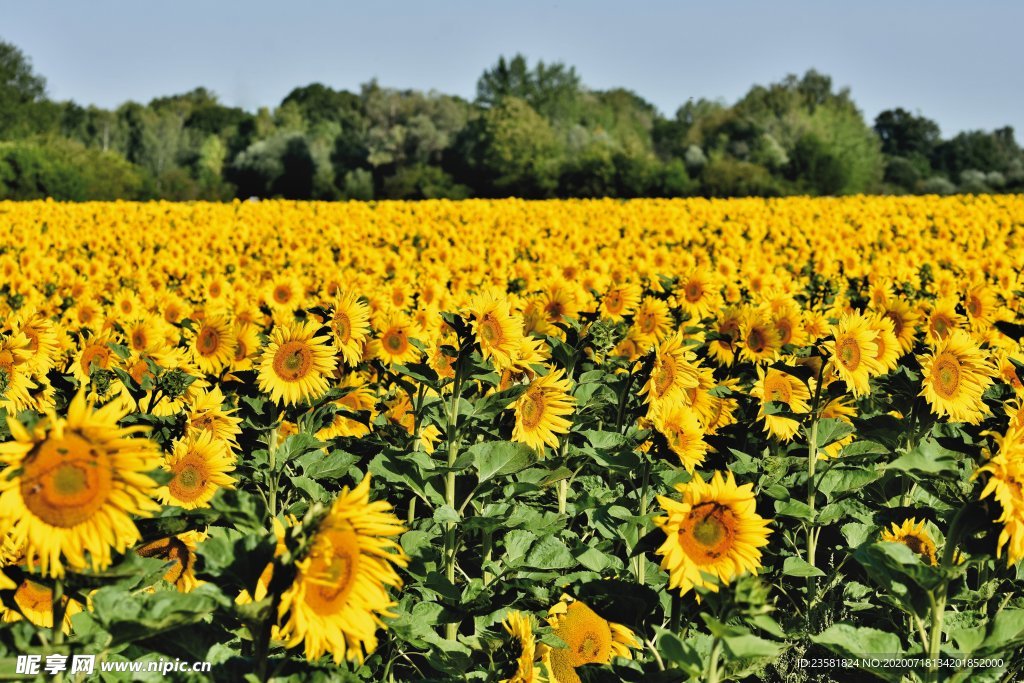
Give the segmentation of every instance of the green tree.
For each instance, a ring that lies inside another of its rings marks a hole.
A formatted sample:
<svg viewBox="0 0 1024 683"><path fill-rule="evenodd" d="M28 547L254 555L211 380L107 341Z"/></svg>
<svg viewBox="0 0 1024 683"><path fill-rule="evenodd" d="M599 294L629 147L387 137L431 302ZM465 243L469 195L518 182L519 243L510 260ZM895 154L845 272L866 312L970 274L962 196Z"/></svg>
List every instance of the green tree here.
<svg viewBox="0 0 1024 683"><path fill-rule="evenodd" d="M0 139L11 139L37 128L32 125L31 110L45 99L45 79L33 71L30 61L18 47L0 40Z"/></svg>
<svg viewBox="0 0 1024 683"><path fill-rule="evenodd" d="M550 124L525 101L515 97L507 97L498 105L484 112L474 127L473 154L475 165L484 184L483 191L496 196L546 197L552 195L557 186L558 173L561 165L561 155L557 139Z"/></svg>

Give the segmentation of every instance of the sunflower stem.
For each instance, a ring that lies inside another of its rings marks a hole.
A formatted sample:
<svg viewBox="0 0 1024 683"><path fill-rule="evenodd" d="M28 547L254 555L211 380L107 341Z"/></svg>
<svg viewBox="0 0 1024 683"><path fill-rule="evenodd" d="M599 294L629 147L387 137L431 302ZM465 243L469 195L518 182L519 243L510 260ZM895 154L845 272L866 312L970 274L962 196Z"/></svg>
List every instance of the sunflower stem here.
<svg viewBox="0 0 1024 683"><path fill-rule="evenodd" d="M810 413L810 428L808 436L807 489L807 505L809 509L810 520L807 527L806 550L806 561L811 567L815 567L815 561L817 538L815 531L816 501L816 489L815 474L818 452L819 403L821 395L822 381L826 360L822 358L815 386L815 390ZM807 579L807 619L809 624L812 617L812 607L816 596L817 582L816 577L810 575Z"/></svg>
<svg viewBox="0 0 1024 683"><path fill-rule="evenodd" d="M454 468L458 455L457 433L458 423L458 406L464 375L465 346L460 349L456 363L452 394L447 418L447 436L448 446L447 463L448 469L445 480L445 502L451 508L456 509L456 478ZM456 526L454 522L447 522L445 528L444 549L445 574L449 583L455 585L455 561L457 552L456 543ZM445 638L453 642L458 636L459 622L445 624Z"/></svg>
<svg viewBox="0 0 1024 683"><path fill-rule="evenodd" d="M648 512L648 502L649 484L651 463L649 459L645 457L642 475L642 481L640 501L640 517L645 518ZM645 566L643 553L637 553L637 576L638 582L641 586L645 584ZM640 535L646 528L646 521L642 521L638 523L638 542L639 544Z"/></svg>
<svg viewBox="0 0 1024 683"><path fill-rule="evenodd" d="M705 678L705 683L718 683L720 679L719 667L718 667L722 643L720 637L714 637L708 659L708 667Z"/></svg>
<svg viewBox="0 0 1024 683"><path fill-rule="evenodd" d="M64 599L64 583L63 578L55 578L52 590L52 601L51 605L52 615L52 645L62 645L64 638L63 624L66 607Z"/></svg>

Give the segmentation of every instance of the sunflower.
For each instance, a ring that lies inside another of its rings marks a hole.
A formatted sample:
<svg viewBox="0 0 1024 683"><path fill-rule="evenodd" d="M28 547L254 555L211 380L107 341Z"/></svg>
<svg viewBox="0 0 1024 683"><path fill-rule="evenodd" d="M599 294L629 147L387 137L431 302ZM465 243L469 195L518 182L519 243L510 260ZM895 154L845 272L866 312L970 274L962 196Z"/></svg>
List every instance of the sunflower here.
<svg viewBox="0 0 1024 683"><path fill-rule="evenodd" d="M338 437L361 437L370 433L372 427L356 418L359 412L369 412L368 422L371 423L376 415L376 397L364 379L357 374L351 373L341 382L340 387L349 389L348 393L332 402L338 411L334 416L331 423L317 432L316 437L324 441Z"/></svg>
<svg viewBox="0 0 1024 683"><path fill-rule="evenodd" d="M164 346L164 335L161 324L161 319L154 316L144 316L125 326L124 330L128 348L138 354L157 352Z"/></svg>
<svg viewBox="0 0 1024 683"><path fill-rule="evenodd" d="M165 561L170 564L163 578L167 582L175 585L180 592L191 592L199 583L194 574L194 568L197 557L196 552L198 544L206 538L206 534L202 532L191 530L178 535L145 543L137 547L135 551L138 555L148 558L157 558Z"/></svg>
<svg viewBox="0 0 1024 683"><path fill-rule="evenodd" d="M708 352L719 366L724 367L731 366L736 357L742 319L741 309L731 306L720 311L718 317L712 325L711 331L718 337L708 343Z"/></svg>
<svg viewBox="0 0 1024 683"><path fill-rule="evenodd" d="M652 296L645 296L636 311L632 327L636 331L636 336L645 346L659 341L669 334L673 321L668 305L663 301Z"/></svg>
<svg viewBox="0 0 1024 683"><path fill-rule="evenodd" d="M1007 554L1007 565L1011 566L1024 558L1024 432L1021 428L1010 427L1004 436L995 435L998 452L972 474L973 479L984 473L990 475L980 496L983 500L991 494L1001 507L1001 513L996 522L1003 525L997 544L997 558L1002 556L1004 546Z"/></svg>
<svg viewBox="0 0 1024 683"><path fill-rule="evenodd" d="M949 420L978 424L988 411L982 400L983 393L992 384L995 371L981 350L966 331L957 329L938 343L932 353L918 358L924 377L920 394L925 397L931 408L932 412L940 416L948 416Z"/></svg>
<svg viewBox="0 0 1024 683"><path fill-rule="evenodd" d="M210 501L220 488L233 488L235 480L229 474L234 468L234 461L226 442L214 438L211 432L203 431L199 436L176 441L172 452L165 458L163 469L171 474L171 480L158 489L157 495L165 505L176 505L185 509L208 507Z"/></svg>
<svg viewBox="0 0 1024 683"><path fill-rule="evenodd" d="M23 332L0 337L0 409L5 408L12 414L17 414L31 406L32 402L30 391L36 387L36 383L30 378L32 373L30 343L29 339Z"/></svg>
<svg viewBox="0 0 1024 683"><path fill-rule="evenodd" d="M574 669L589 664L610 664L613 657L632 658L631 648L639 648L640 644L633 632L628 627L603 619L587 605L567 595L562 595L558 603L550 608L548 622L554 634L567 644L566 648L552 648L543 644L538 648L541 658L547 668L553 683L580 683L581 679Z"/></svg>
<svg viewBox="0 0 1024 683"><path fill-rule="evenodd" d="M336 664L344 659L362 663L366 654L372 653L377 647L376 630L384 626L381 617L394 617L389 609L395 604L388 595L387 587L400 588L403 582L394 568L407 566L408 558L392 538L406 531L386 501L369 501L370 478L368 474L355 489L344 488L319 526L308 555L296 563L297 573L292 585L282 596L279 612L281 622L280 636L289 648L304 643L305 657L312 662L328 652Z"/></svg>
<svg viewBox="0 0 1024 683"><path fill-rule="evenodd" d="M105 335L92 335L87 337L83 336L79 341L79 348L70 366L70 370L74 377L82 384L88 384L94 369L108 370L116 365L117 358L108 344L115 340Z"/></svg>
<svg viewBox="0 0 1024 683"><path fill-rule="evenodd" d="M500 683L545 683L545 679L539 667L535 665L536 653L536 643L534 633L535 623L532 615L515 610L511 610L502 623L505 631L518 643L521 653L517 660L516 670L511 678L500 681Z"/></svg>
<svg viewBox="0 0 1024 683"><path fill-rule="evenodd" d="M245 371L253 368L253 359L260 350L260 343L259 332L256 325L242 322L236 319L234 327L234 350L232 359L229 366L232 371Z"/></svg>
<svg viewBox="0 0 1024 683"><path fill-rule="evenodd" d="M237 447L237 439L241 432L240 426L242 419L233 415L238 410L225 408L226 400L219 385L215 385L212 389L199 391L190 401L187 409L185 426L186 435L196 437L205 432L210 433L215 439L223 441L233 447Z"/></svg>
<svg viewBox="0 0 1024 683"><path fill-rule="evenodd" d="M9 322L13 337L20 333L28 339L28 346L21 350L26 354L25 362L31 373L39 377L45 376L48 371L56 364L59 352L59 344L57 331L52 320L39 313L34 313L23 311L16 316Z"/></svg>
<svg viewBox="0 0 1024 683"><path fill-rule="evenodd" d="M265 293L264 300L271 309L284 313L291 313L300 307L305 294L301 285L295 277L284 275L276 278L270 283Z"/></svg>
<svg viewBox="0 0 1024 683"><path fill-rule="evenodd" d="M932 565L937 565L936 546L925 528L925 521L918 522L914 517L904 521L902 525L892 523L891 529L886 529L881 533L880 540L884 542L890 542L901 543L909 548L926 563Z"/></svg>
<svg viewBox="0 0 1024 683"><path fill-rule="evenodd" d="M800 414L810 411L808 401L812 398L806 385L796 377L775 368L762 369L759 365L757 371L758 379L750 394L760 400L758 419L764 419L766 431L774 437L783 441L790 441L797 433L801 424L796 420L785 416L766 413L767 403L774 402L785 404L789 412Z"/></svg>
<svg viewBox="0 0 1024 683"><path fill-rule="evenodd" d="M868 327L875 332L875 341L877 349L875 359L882 368L881 373L887 373L893 371L898 367L900 358L903 354L900 343L895 333L892 320L885 316L875 314L868 317Z"/></svg>
<svg viewBox="0 0 1024 683"><path fill-rule="evenodd" d="M342 292L337 295L333 303L332 310L328 321L334 336L335 347L342 356L346 364L355 367L362 359L362 354L365 343L370 334L369 315L369 307L354 294Z"/></svg>
<svg viewBox="0 0 1024 683"><path fill-rule="evenodd" d="M190 347L193 361L200 371L214 375L218 374L234 360L237 343L236 336L230 319L223 315L213 315L205 317L198 323L192 336Z"/></svg>
<svg viewBox="0 0 1024 683"><path fill-rule="evenodd" d="M692 474L696 468L702 464L709 447L704 440L704 430L693 409L679 404L672 404L655 413L652 417L653 425L666 439L670 448L679 458L686 470Z"/></svg>
<svg viewBox="0 0 1024 683"><path fill-rule="evenodd" d="M619 322L626 316L632 314L641 301L642 290L638 284L627 282L623 282L611 285L601 298L600 312L603 317L614 322Z"/></svg>
<svg viewBox="0 0 1024 683"><path fill-rule="evenodd" d="M807 335L803 323L801 311L793 299L785 298L782 304L773 309L771 316L771 321L776 333L777 340L780 347L788 344L797 347L804 346L807 342Z"/></svg>
<svg viewBox="0 0 1024 683"><path fill-rule="evenodd" d="M966 319L956 311L957 300L950 298L936 300L926 319L926 339L929 344L936 345L947 336L964 325Z"/></svg>
<svg viewBox="0 0 1024 683"><path fill-rule="evenodd" d="M854 396L863 396L870 392L870 377L881 374L884 369L878 359L877 333L871 328L869 319L862 316L844 315L832 330L834 340L825 342L824 347L830 355L832 363L837 373Z"/></svg>
<svg viewBox="0 0 1024 683"><path fill-rule="evenodd" d="M308 320L303 323L274 327L259 362L258 384L261 391L268 393L274 402L292 405L318 398L327 392L330 386L329 377L336 369L336 360L329 336L315 336L318 327L315 322Z"/></svg>
<svg viewBox="0 0 1024 683"><path fill-rule="evenodd" d="M475 297L468 306L468 312L470 316L470 323L484 359L491 359L496 370L501 371L511 367L514 357L518 353L523 335L522 321L511 314L508 300L491 292L486 292Z"/></svg>
<svg viewBox="0 0 1024 683"><path fill-rule="evenodd" d="M661 343L656 349L655 358L649 379L639 393L646 395L646 401L652 410L657 410L661 405L677 402L687 404L686 390L697 388L700 384L699 370L695 363L696 356L684 347L682 337L678 334Z"/></svg>
<svg viewBox="0 0 1024 683"><path fill-rule="evenodd" d="M713 311L717 310L721 303L721 297L710 274L701 268L697 268L680 282L680 287L676 294L681 310L686 313L692 322L697 322L711 316Z"/></svg>
<svg viewBox="0 0 1024 683"><path fill-rule="evenodd" d="M996 317L999 305L996 293L993 289L983 283L979 283L969 288L964 297L964 307L967 313L971 329L978 331L987 328Z"/></svg>
<svg viewBox="0 0 1024 683"><path fill-rule="evenodd" d="M19 609L0 608L0 616L4 622L9 623L22 620L22 614L31 623L40 628L53 629L53 594L51 588L26 579L16 588L13 599ZM81 604L64 596L64 613L62 625L62 629L65 634L70 634L72 625L72 617L83 609Z"/></svg>
<svg viewBox="0 0 1024 683"><path fill-rule="evenodd" d="M903 354L907 353L913 348L916 334L916 326L919 320L919 315L911 305L902 297L890 298L881 310L883 315L893 322L893 330Z"/></svg>
<svg viewBox="0 0 1024 683"><path fill-rule="evenodd" d="M766 319L762 314L755 309L751 308L744 313L740 329L740 355L747 360L756 363L774 360L780 346L777 331L771 320Z"/></svg>
<svg viewBox="0 0 1024 683"><path fill-rule="evenodd" d="M724 476L717 470L709 483L696 476L688 483L675 485L682 498L680 502L661 495L657 498L666 514L653 520L668 537L656 552L662 556L661 568L669 573L669 589L679 588L681 596L696 587L704 587L716 592L720 584L726 584L745 572L757 573L761 565L761 547L768 543L769 522L757 514L752 484L737 485L732 471Z"/></svg>
<svg viewBox="0 0 1024 683"><path fill-rule="evenodd" d="M575 400L572 396L570 380L564 377L564 370L558 369L533 379L526 390L514 403L515 421L512 436L513 441L524 443L542 453L545 445L558 448L558 434L567 434L572 423L565 416L571 415L574 410Z"/></svg>
<svg viewBox="0 0 1024 683"><path fill-rule="evenodd" d="M404 364L417 360L420 355L420 350L412 344L410 334L412 330L411 322L404 315L393 313L385 319L384 323L381 327L379 337L371 342L371 348L373 355L379 358L386 364Z"/></svg>
<svg viewBox="0 0 1024 683"><path fill-rule="evenodd" d="M6 466L7 476L0 479L0 517L8 519L13 543L24 548L30 570L37 558L42 572L57 578L65 573L62 558L73 568L89 566L99 571L111 564L111 550L122 552L140 540L132 515L147 516L160 508L152 499L157 484L146 474L157 468L159 461L153 442L143 438L130 438L143 428L120 428L117 423L126 413L115 402L94 410L80 392L69 404L66 419L50 414L30 430L13 418L7 421L14 440L0 445L0 459Z"/></svg>

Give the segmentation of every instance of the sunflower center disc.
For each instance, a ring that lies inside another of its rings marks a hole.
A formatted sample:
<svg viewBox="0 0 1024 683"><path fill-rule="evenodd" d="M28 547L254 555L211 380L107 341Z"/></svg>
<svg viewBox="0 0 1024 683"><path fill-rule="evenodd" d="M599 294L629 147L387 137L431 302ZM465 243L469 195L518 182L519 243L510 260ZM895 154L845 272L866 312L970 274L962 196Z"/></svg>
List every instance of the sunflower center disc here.
<svg viewBox="0 0 1024 683"><path fill-rule="evenodd" d="M30 512L49 525L64 528L73 527L92 518L105 504L112 489L112 472L108 456L78 433L67 431L62 439L49 438L39 444L25 460L21 484L21 494L26 507Z"/></svg>
<svg viewBox="0 0 1024 683"><path fill-rule="evenodd" d="M313 558L310 573L316 577L316 589L310 592L308 599L317 607L327 611L334 611L345 605L354 585L360 563L360 551L357 535L351 531L329 532L326 557L322 554Z"/></svg>
<svg viewBox="0 0 1024 683"><path fill-rule="evenodd" d="M197 345L200 352L204 355L208 355L213 353L219 348L220 337L217 331L208 327L204 327L199 336Z"/></svg>
<svg viewBox="0 0 1024 683"><path fill-rule="evenodd" d="M955 395L959 386L960 374L960 370L959 365L955 359L944 354L937 362L937 366L935 375L936 379L934 384L936 392L944 398L949 399Z"/></svg>
<svg viewBox="0 0 1024 683"><path fill-rule="evenodd" d="M841 363L849 370L854 371L859 365L861 357L860 349L856 341L851 338L844 338L840 344L838 354Z"/></svg>
<svg viewBox="0 0 1024 683"><path fill-rule="evenodd" d="M290 341L282 345L275 355L274 366L277 373L281 378L290 381L295 381L305 376L309 371L312 365L312 353L307 344L296 341Z"/></svg>
<svg viewBox="0 0 1024 683"><path fill-rule="evenodd" d="M522 425L529 429L533 429L539 425L543 417L545 405L542 394L539 390L531 389L524 394L519 405L519 413Z"/></svg>
<svg viewBox="0 0 1024 683"><path fill-rule="evenodd" d="M655 392L659 398L664 396L671 387L674 382L675 376L675 370L673 362L668 358L662 358L653 373L653 380Z"/></svg>
<svg viewBox="0 0 1024 683"><path fill-rule="evenodd" d="M691 559L698 564L712 564L731 550L736 532L736 520L731 508L712 502L696 505L691 511L680 529L680 542L684 550Z"/></svg>

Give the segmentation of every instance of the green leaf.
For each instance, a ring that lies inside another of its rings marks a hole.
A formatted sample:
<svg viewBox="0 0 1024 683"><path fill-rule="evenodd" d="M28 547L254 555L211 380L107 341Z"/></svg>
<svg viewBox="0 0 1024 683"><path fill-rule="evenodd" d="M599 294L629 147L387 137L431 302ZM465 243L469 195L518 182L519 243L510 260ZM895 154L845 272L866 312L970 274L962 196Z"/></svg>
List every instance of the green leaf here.
<svg viewBox="0 0 1024 683"><path fill-rule="evenodd" d="M528 566L544 569L564 569L575 565L575 560L563 542L551 535L534 544L527 557L526 562Z"/></svg>
<svg viewBox="0 0 1024 683"><path fill-rule="evenodd" d="M813 514L809 506L804 502L797 500L789 500L787 501L776 501L775 506L776 514L779 516L796 518L802 521L809 522L813 521Z"/></svg>
<svg viewBox="0 0 1024 683"><path fill-rule="evenodd" d="M804 558L797 556L787 556L783 565L783 575L802 577L810 577L825 576L825 572L818 568L808 563Z"/></svg>
<svg viewBox="0 0 1024 683"><path fill-rule="evenodd" d="M737 636L727 636L722 639L727 654L733 658L772 658L778 656L782 649L781 645L749 633Z"/></svg>
<svg viewBox="0 0 1024 683"><path fill-rule="evenodd" d="M953 453L943 448L933 440L927 439L921 441L914 449L882 467L886 470L892 470L933 474L956 472L957 462Z"/></svg>
<svg viewBox="0 0 1024 683"><path fill-rule="evenodd" d="M443 524L456 524L460 522L462 518L460 514L455 509L448 505L444 505L437 508L433 515L433 520L438 523Z"/></svg>
<svg viewBox="0 0 1024 683"><path fill-rule="evenodd" d="M866 658L876 658L881 659L898 657L903 654L902 644L898 636L892 633L868 627L857 627L844 623L833 625L818 635L811 635L811 640L833 652L848 658L862 661ZM898 669L865 669L884 680L897 682L902 678Z"/></svg>
<svg viewBox="0 0 1024 683"><path fill-rule="evenodd" d="M817 445L819 449L841 440L853 432L854 428L852 424L837 418L826 418L818 421L817 440ZM804 428L809 438L809 426L805 426Z"/></svg>
<svg viewBox="0 0 1024 683"><path fill-rule="evenodd" d="M511 475L526 469L537 461L537 455L535 451L525 444L506 441L489 441L475 444L467 450L467 454L471 456L473 464L477 471L477 475L480 482L485 482L495 477Z"/></svg>

